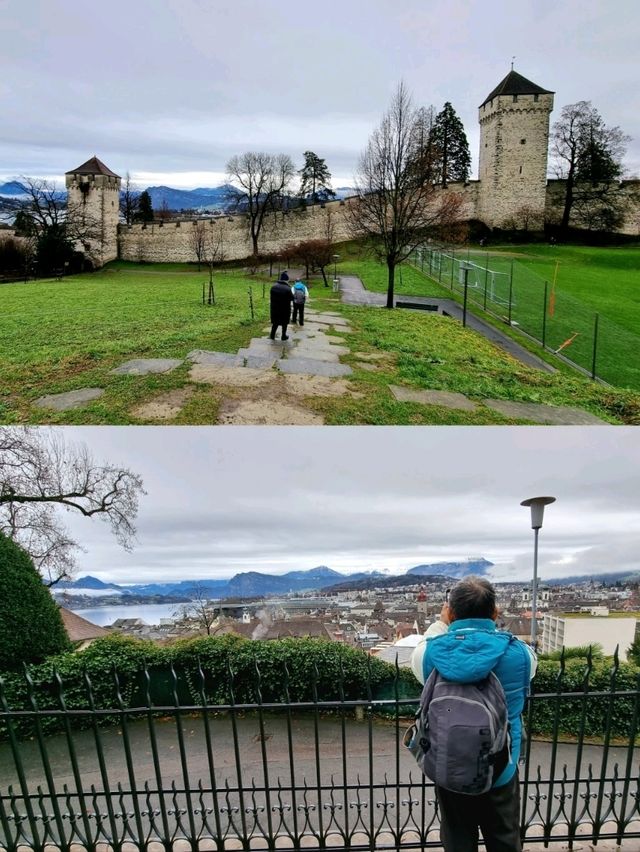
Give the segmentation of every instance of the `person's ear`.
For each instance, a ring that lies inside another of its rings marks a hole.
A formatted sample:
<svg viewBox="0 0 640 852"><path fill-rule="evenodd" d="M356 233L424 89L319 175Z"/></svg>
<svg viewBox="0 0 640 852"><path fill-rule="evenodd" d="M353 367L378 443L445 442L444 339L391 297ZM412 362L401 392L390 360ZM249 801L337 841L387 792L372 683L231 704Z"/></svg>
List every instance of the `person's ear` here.
<svg viewBox="0 0 640 852"><path fill-rule="evenodd" d="M497 607L498 606L494 607L494 611L492 616L492 620L497 621L499 617L499 611Z"/></svg>
<svg viewBox="0 0 640 852"><path fill-rule="evenodd" d="M453 623L456 619L454 612L449 604L448 603L446 604L448 621L449 624Z"/></svg>

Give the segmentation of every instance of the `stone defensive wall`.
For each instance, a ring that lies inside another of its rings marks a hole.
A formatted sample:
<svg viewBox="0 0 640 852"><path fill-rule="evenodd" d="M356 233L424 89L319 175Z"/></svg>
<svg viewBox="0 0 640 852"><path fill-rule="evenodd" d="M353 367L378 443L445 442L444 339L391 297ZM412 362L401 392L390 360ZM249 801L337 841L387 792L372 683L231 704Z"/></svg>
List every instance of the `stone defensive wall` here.
<svg viewBox="0 0 640 852"><path fill-rule="evenodd" d="M640 180L634 179L620 182L617 186L617 191L623 204L625 217L624 222L620 228L616 229L617 233L635 236L640 235ZM547 181L545 217L549 222L559 221L562 212L563 204L566 191L566 180L554 179ZM588 228L588 222L578 218L572 210L570 225L576 228Z"/></svg>
<svg viewBox="0 0 640 852"><path fill-rule="evenodd" d="M197 221L204 222L208 233L206 239L211 239L216 245L220 239L225 260L244 259L252 253L247 215L240 214L198 220L172 219L168 221L118 226L118 255L120 259L138 262L193 262L197 260L194 244L193 229ZM276 252L291 244L313 239L331 239L332 243L351 239L346 216L347 206L353 202L347 199L271 214L266 218L260 237L260 252ZM445 191L463 195L461 214L463 220L475 218L479 183L475 181L468 184L450 184Z"/></svg>

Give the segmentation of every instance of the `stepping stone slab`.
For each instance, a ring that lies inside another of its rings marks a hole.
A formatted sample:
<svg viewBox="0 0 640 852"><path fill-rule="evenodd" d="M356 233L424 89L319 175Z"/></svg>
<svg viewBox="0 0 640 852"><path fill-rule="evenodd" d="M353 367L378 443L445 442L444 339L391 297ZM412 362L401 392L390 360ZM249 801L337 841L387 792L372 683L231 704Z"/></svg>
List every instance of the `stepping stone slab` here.
<svg viewBox="0 0 640 852"><path fill-rule="evenodd" d="M464 395L460 393L435 390L419 390L405 387L390 385L390 389L393 395L398 401L418 403L428 405L436 405L455 410L475 411L478 406Z"/></svg>
<svg viewBox="0 0 640 852"><path fill-rule="evenodd" d="M100 397L104 394L104 389L96 388L84 388L80 389L58 394L43 396L34 401L33 405L42 408L51 409L57 411L64 411L78 408Z"/></svg>
<svg viewBox="0 0 640 852"><path fill-rule="evenodd" d="M282 377L285 384L286 392L291 395L305 397L329 397L342 396L348 393L354 396L351 392L351 386L346 379L335 379L322 376L312 376L301 374L290 374Z"/></svg>
<svg viewBox="0 0 640 852"><path fill-rule="evenodd" d="M184 363L182 359L133 359L110 371L111 374L126 375L136 375L159 374L169 372Z"/></svg>
<svg viewBox="0 0 640 852"><path fill-rule="evenodd" d="M297 360L303 359L308 360L314 360L332 363L339 363L339 355L331 352L327 349L316 349L303 348L302 346L298 349L294 350L287 355L288 359Z"/></svg>
<svg viewBox="0 0 640 852"><path fill-rule="evenodd" d="M306 358L291 358L284 360L280 360L276 362L276 366L282 373L293 373L306 374L316 376L337 377L347 375L351 375L353 371L350 366L338 363L332 363Z"/></svg>
<svg viewBox="0 0 640 852"><path fill-rule="evenodd" d="M362 361L375 361L384 359L385 356L381 353L368 353L355 351L353 355Z"/></svg>
<svg viewBox="0 0 640 852"><path fill-rule="evenodd" d="M245 357L245 368L269 370L273 368L277 360L278 360L276 355L270 356L256 355L252 354Z"/></svg>
<svg viewBox="0 0 640 852"><path fill-rule="evenodd" d="M187 354L186 358L194 363L223 366L242 366L243 359L234 354L229 353L201 350L195 350Z"/></svg>
<svg viewBox="0 0 640 852"><path fill-rule="evenodd" d="M527 420L546 425L609 425L595 415L583 410L567 406L553 406L535 403L526 403L503 400L485 399L483 404L506 417Z"/></svg>
<svg viewBox="0 0 640 852"><path fill-rule="evenodd" d="M378 370L378 365L366 362L355 362L355 366L365 371L373 372Z"/></svg>

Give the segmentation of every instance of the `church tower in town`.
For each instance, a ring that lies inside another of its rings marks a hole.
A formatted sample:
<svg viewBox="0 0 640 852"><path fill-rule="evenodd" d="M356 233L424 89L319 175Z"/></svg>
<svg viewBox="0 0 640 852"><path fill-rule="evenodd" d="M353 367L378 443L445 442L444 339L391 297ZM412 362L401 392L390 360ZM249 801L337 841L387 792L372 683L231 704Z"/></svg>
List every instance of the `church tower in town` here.
<svg viewBox="0 0 640 852"><path fill-rule="evenodd" d="M77 235L78 248L82 248L97 268L118 257L119 193L122 180L95 156L80 166L66 173L65 180L68 193L68 216L72 224L72 232Z"/></svg>
<svg viewBox="0 0 640 852"><path fill-rule="evenodd" d="M512 69L479 107L480 139L479 166L479 188L477 217L491 227L537 228L542 226L545 207L550 115L553 108L553 93L528 80Z"/></svg>

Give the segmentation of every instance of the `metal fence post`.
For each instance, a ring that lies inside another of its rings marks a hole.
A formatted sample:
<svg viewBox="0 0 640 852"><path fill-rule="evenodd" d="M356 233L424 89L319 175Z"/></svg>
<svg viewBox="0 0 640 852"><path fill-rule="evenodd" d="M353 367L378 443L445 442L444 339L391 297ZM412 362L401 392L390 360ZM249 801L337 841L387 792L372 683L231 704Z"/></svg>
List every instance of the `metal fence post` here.
<svg viewBox="0 0 640 852"><path fill-rule="evenodd" d="M454 269L455 263L455 249L452 249L451 260L451 274L450 289L453 290Z"/></svg>
<svg viewBox="0 0 640 852"><path fill-rule="evenodd" d="M466 327L467 311L468 282L468 276L469 270L466 266L463 268L464 276L464 288L463 311L463 327Z"/></svg>
<svg viewBox="0 0 640 852"><path fill-rule="evenodd" d="M543 304L542 327L542 348L545 349L546 347L546 327L547 305L547 299L548 283L545 279L544 286L544 300Z"/></svg>
<svg viewBox="0 0 640 852"><path fill-rule="evenodd" d="M511 263L510 275L509 294L508 321L510 326L512 325L512 312L513 290L513 284L514 262L512 258Z"/></svg>
<svg viewBox="0 0 640 852"><path fill-rule="evenodd" d="M486 312L487 306L487 289L488 277L489 255L486 251L485 270L484 291L483 304L483 308Z"/></svg>
<svg viewBox="0 0 640 852"><path fill-rule="evenodd" d="M598 337L599 317L599 313L596 312L594 322L593 347L592 358L592 364L591 377L594 381L596 378L596 365L597 351Z"/></svg>

